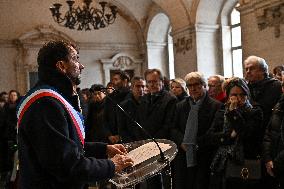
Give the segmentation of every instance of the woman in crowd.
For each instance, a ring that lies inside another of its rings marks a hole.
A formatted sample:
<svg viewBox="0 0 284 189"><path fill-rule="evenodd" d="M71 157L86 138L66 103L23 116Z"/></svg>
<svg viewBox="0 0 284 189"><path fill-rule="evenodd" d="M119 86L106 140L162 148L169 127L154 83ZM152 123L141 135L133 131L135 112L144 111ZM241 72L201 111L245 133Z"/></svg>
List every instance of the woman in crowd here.
<svg viewBox="0 0 284 189"><path fill-rule="evenodd" d="M259 157L261 149L262 112L260 108L251 106L249 88L244 80L240 78L232 78L225 81L224 88L228 98L225 104L225 108L217 114L211 128L208 132L208 139L207 141L209 145L216 145L217 151L211 165L212 179L211 188L222 189L220 188L237 189L242 189L246 188L253 189L258 187L258 181L243 180L238 178L232 179L228 179L226 174L233 170L225 170L229 162L231 162L235 165L242 165L247 160L254 160L259 163L259 169L261 163L257 160Z"/></svg>
<svg viewBox="0 0 284 189"><path fill-rule="evenodd" d="M106 95L100 90L105 87L104 86L99 84L93 84L90 90L92 96L90 100L87 119L86 122L86 138L85 140L89 142L108 142L104 129L104 124L103 120L104 116L104 111L105 99Z"/></svg>
<svg viewBox="0 0 284 189"><path fill-rule="evenodd" d="M188 91L186 86L186 82L182 79L181 78L178 78L170 80L170 91L177 97L178 101L182 101L184 98L188 96Z"/></svg>

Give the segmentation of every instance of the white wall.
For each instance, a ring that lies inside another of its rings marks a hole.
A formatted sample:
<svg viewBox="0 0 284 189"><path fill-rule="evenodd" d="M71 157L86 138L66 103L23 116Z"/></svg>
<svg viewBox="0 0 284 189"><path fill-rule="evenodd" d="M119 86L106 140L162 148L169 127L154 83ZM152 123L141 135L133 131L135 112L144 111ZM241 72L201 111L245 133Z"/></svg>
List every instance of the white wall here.
<svg viewBox="0 0 284 189"><path fill-rule="evenodd" d="M116 54L122 52L127 53L134 57L142 58L143 52L140 36L143 36L137 28L137 23L133 21L133 15L118 15L117 19L114 24L102 29L89 31L82 31L72 30L60 26L53 21L49 8L55 0L47 0L43 1L33 0L26 1L14 0L12 1L0 1L0 8L1 13L0 22L1 25L0 30L0 67L1 65L0 74L1 80L0 87L0 91L8 91L12 89L20 90L22 93L26 92L27 85L26 84L27 80L22 81L22 76L19 82L16 78L17 74L15 65L18 58L17 46L15 45L14 41L34 32L42 26L54 28L55 31L71 39L77 43L80 48L80 60L85 66L85 70L83 71L81 88L89 87L95 83L102 83L104 75L103 76L102 66L99 60L110 58ZM36 67L36 57L40 46L29 45L29 42L24 42L29 54L24 56L26 67L29 63ZM64 8L67 8L65 1L58 0L58 2L62 3ZM32 46L32 50L28 46ZM12 9L13 14L10 13Z"/></svg>

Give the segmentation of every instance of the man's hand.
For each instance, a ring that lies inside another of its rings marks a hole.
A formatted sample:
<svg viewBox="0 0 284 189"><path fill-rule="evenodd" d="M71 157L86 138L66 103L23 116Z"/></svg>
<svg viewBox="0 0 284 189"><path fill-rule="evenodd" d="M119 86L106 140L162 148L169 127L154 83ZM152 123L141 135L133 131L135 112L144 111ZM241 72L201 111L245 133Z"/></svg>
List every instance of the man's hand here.
<svg viewBox="0 0 284 189"><path fill-rule="evenodd" d="M113 157L117 154L124 155L128 152L127 151L123 145L121 144L115 144L113 145L107 145L107 155L112 158Z"/></svg>
<svg viewBox="0 0 284 189"><path fill-rule="evenodd" d="M273 168L273 162L272 161L268 161L267 163L266 161L265 167L266 165L267 172L270 176L274 177L274 174L272 170Z"/></svg>
<svg viewBox="0 0 284 189"><path fill-rule="evenodd" d="M118 155L116 155L112 158L111 159L115 165L115 172L120 172L127 167L132 166L134 162L132 159L124 155L116 154Z"/></svg>

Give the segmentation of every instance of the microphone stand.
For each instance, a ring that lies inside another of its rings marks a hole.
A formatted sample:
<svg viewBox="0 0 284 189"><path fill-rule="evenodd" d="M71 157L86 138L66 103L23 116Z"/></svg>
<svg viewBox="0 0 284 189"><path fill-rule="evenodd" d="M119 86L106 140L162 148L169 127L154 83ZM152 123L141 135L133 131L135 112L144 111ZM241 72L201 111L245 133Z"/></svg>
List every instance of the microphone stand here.
<svg viewBox="0 0 284 189"><path fill-rule="evenodd" d="M110 97L109 94L106 93L106 89L109 89L107 88L100 89L112 103L122 111L125 116L133 123L141 129L144 133L145 134L155 143L158 148L160 153L160 157L157 162L166 163L165 172L164 170L165 175L169 176L170 180L169 181L170 189L172 189L172 182L171 171L171 167L170 162L168 157L166 157L160 146L154 137L146 130L123 109L123 108ZM163 185L165 184L163 178L163 176L161 176L161 181ZM113 89L113 92L117 91L112 87L110 88ZM163 174L161 173L160 173L161 175Z"/></svg>
<svg viewBox="0 0 284 189"><path fill-rule="evenodd" d="M161 149L160 146L154 137L146 130L135 120L117 103L110 97L109 96L106 92L105 89L105 88L100 91L104 93L105 94L106 94L106 98L108 98L114 105L120 109L127 118L131 120L131 122L132 122L141 129L144 133L145 134L155 143L159 150L160 154L160 159L157 161L161 162L165 162L169 163L169 161L167 157L166 157L164 153ZM112 92L118 91L113 88L111 89L115 90Z"/></svg>

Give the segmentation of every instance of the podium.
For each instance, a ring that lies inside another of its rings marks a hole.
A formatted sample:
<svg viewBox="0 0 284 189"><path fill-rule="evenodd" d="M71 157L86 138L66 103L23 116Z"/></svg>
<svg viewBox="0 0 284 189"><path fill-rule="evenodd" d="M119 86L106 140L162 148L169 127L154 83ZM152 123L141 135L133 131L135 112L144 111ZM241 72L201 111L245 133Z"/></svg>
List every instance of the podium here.
<svg viewBox="0 0 284 189"><path fill-rule="evenodd" d="M159 173L167 166L169 166L169 164L175 157L177 153L177 147L175 143L169 140L163 139L156 139L156 140L159 144L166 145L167 147L166 151L162 150L164 154L167 159L166 161L160 161L160 154L158 154L136 165L127 169L120 173L116 173L115 176L109 181L112 183L118 188L124 188L133 186L145 180L154 176ZM149 139L147 140L136 141L134 142L122 144L126 147L127 151L128 149L129 155L134 150L142 146L149 145L147 144L153 143L153 140ZM156 150L159 149L155 145Z"/></svg>

